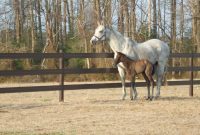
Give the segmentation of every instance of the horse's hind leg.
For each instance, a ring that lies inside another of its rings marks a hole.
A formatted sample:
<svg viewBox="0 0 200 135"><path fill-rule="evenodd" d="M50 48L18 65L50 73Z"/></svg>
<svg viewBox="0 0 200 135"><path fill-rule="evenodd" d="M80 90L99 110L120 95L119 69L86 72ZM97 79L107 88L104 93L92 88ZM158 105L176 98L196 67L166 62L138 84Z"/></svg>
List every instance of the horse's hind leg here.
<svg viewBox="0 0 200 135"><path fill-rule="evenodd" d="M152 77L153 76L150 76L150 80L151 84L152 94L150 95L152 95L150 99L152 100L154 97L154 81Z"/></svg>
<svg viewBox="0 0 200 135"><path fill-rule="evenodd" d="M160 62L157 69L157 90L155 98L158 98L160 95L160 88L162 84L162 81L164 73L164 69L165 67L163 63L160 64Z"/></svg>
<svg viewBox="0 0 200 135"><path fill-rule="evenodd" d="M123 91L122 100L124 100L126 96L125 80L125 74L126 76L124 69L118 66L118 71L121 79L122 85L122 93Z"/></svg>

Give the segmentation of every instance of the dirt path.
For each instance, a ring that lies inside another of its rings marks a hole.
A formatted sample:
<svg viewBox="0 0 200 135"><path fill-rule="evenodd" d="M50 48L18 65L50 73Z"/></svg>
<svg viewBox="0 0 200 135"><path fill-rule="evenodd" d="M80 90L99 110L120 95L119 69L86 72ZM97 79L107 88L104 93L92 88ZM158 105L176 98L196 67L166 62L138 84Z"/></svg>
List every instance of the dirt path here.
<svg viewBox="0 0 200 135"><path fill-rule="evenodd" d="M145 100L146 92L146 88L138 88L138 99L135 101L130 101L128 95L125 101L120 101L121 93L121 89L82 90L74 91L65 91L65 103L58 103L58 92L21 93L15 94L0 94L0 134L7 135L16 134L14 135L42 134L63 135L61 134L72 135L86 135L90 134L99 135L107 134L124 135L166 135L178 134L183 135L196 135L200 133L200 87L194 87L194 97L192 98L188 96L188 86L183 86L179 87L163 87L161 93L162 97L155 101L150 102Z"/></svg>

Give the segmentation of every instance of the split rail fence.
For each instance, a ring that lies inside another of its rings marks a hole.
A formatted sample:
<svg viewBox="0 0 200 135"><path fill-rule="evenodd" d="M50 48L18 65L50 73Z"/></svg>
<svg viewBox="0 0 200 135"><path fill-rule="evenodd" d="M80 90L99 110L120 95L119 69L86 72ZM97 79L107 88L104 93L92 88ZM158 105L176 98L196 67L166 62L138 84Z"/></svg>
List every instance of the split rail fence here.
<svg viewBox="0 0 200 135"><path fill-rule="evenodd" d="M64 101L64 90L72 90L89 89L112 88L116 88L121 87L121 83L109 83L75 84L69 84L65 85L64 82L65 75L70 74L89 74L94 73L92 74L103 73L117 73L117 69L115 68L94 68L88 69L74 68L68 69L70 68L65 68L65 59L78 58L113 58L113 53L0 53L0 59L54 59L58 59L59 61L59 69L53 69L25 70L0 70L0 77L16 76L35 75L55 75L55 74L60 76L60 82L58 85L44 86L12 87L8 87L0 88L0 93L9 93L26 92L49 91L53 91L58 90L59 92L59 101ZM196 71L200 71L200 67L196 66L194 66L194 58L196 58L200 57L200 53L178 53L176 54L171 54L170 57L171 59L178 58L186 58L190 59L190 66L186 67L168 67L168 72L177 71L185 72L186 71L190 72L190 79L186 80L170 81L168 81L168 85L188 85L190 86L189 91L189 95L193 97L193 85L195 85L200 84L200 80L194 80L193 76L193 72ZM146 86L146 82L137 82L135 86L140 87ZM129 83L126 83L126 86L129 86Z"/></svg>

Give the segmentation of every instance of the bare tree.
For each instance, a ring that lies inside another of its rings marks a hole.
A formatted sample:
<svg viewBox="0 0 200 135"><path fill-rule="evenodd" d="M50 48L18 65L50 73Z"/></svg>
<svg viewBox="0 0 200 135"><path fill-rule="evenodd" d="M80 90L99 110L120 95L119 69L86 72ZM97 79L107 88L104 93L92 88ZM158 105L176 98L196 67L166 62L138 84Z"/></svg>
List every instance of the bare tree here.
<svg viewBox="0 0 200 135"><path fill-rule="evenodd" d="M34 53L35 49L35 29L34 20L33 7L33 1L31 0L29 1L30 9L30 16L31 30L31 52Z"/></svg>
<svg viewBox="0 0 200 135"><path fill-rule="evenodd" d="M129 24L129 12L128 1L126 0L124 2L124 8L125 22L125 33L124 31L125 36L127 36L128 38L130 29Z"/></svg>
<svg viewBox="0 0 200 135"><path fill-rule="evenodd" d="M70 29L70 33L73 37L74 33L74 17L75 19L74 14L74 0L70 0L70 23L71 25L69 29Z"/></svg>
<svg viewBox="0 0 200 135"><path fill-rule="evenodd" d="M180 13L181 17L180 18L180 30L181 40L181 44L183 47L184 33L184 5L183 0L181 0L181 8Z"/></svg>
<svg viewBox="0 0 200 135"><path fill-rule="evenodd" d="M152 12L151 14L152 2L151 4L152 0L148 0L148 35L150 39L151 35L151 20Z"/></svg>
<svg viewBox="0 0 200 135"><path fill-rule="evenodd" d="M120 0L119 5L118 19L118 31L122 33L124 33L124 11L123 13L124 9L124 0Z"/></svg>
<svg viewBox="0 0 200 135"><path fill-rule="evenodd" d="M162 24L161 17L161 4L160 0L158 0L158 7L157 5L158 9L158 16L157 14L158 18L158 31L157 38L161 37L159 36L161 33Z"/></svg>
<svg viewBox="0 0 200 135"><path fill-rule="evenodd" d="M46 16L45 20L46 26L46 41L45 45L43 49L43 53L51 52L55 52L55 50L53 44L53 37L52 22L51 7L51 3L47 0L45 0L45 6ZM50 67L53 67L54 65L54 63L52 62L47 62L49 61L46 62L46 58L45 60L44 58L41 64L41 68L46 68L45 63L45 62L48 63L47 65Z"/></svg>
<svg viewBox="0 0 200 135"><path fill-rule="evenodd" d="M131 9L130 14L131 18L130 22L131 28L130 27L131 33L132 40L133 39L135 39L136 29L136 14L135 13L136 9L136 5L135 0L131 0Z"/></svg>
<svg viewBox="0 0 200 135"><path fill-rule="evenodd" d="M19 43L21 38L21 32L20 23L21 25L20 18L20 4L19 0L13 0L13 4L15 15L15 34L17 43Z"/></svg>
<svg viewBox="0 0 200 135"><path fill-rule="evenodd" d="M39 43L38 41L39 45L43 46L43 40L42 29L41 16L41 0L37 0L37 8L38 22L38 27L39 39Z"/></svg>
<svg viewBox="0 0 200 135"><path fill-rule="evenodd" d="M79 30L81 33L82 36L83 34L84 41L84 45L85 53L88 53L89 52L88 39L87 41L86 26L85 20L84 9L84 4L85 4L84 0L80 0L80 5L79 6L80 12L78 24L79 26ZM90 60L88 57L86 60L86 67L89 68L90 68Z"/></svg>
<svg viewBox="0 0 200 135"><path fill-rule="evenodd" d="M172 0L171 3L171 41L172 47L170 48L176 51L176 0Z"/></svg>
<svg viewBox="0 0 200 135"><path fill-rule="evenodd" d="M156 0L153 0L153 37L156 38L157 38L157 7Z"/></svg>
<svg viewBox="0 0 200 135"><path fill-rule="evenodd" d="M163 15L163 22L162 35L164 35L164 40L166 40L166 34L165 36L166 32L166 4L167 6L166 1L164 1Z"/></svg>
<svg viewBox="0 0 200 135"><path fill-rule="evenodd" d="M67 38L67 15L68 17L67 12L67 0L62 1L64 2L63 15L63 28L64 26L63 30L64 44L66 42Z"/></svg>
<svg viewBox="0 0 200 135"><path fill-rule="evenodd" d="M171 3L171 48L173 52L176 52L177 51L176 44L176 0L172 0ZM172 61L172 65L175 66L176 65L176 61L173 59ZM176 72L172 72L172 76L174 77L175 73Z"/></svg>

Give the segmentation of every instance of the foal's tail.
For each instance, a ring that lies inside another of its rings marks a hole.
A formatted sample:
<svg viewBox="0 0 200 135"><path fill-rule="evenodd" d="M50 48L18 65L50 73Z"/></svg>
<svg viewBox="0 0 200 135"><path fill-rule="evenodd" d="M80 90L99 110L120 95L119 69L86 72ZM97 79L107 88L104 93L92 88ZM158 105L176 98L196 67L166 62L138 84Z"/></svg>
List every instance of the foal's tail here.
<svg viewBox="0 0 200 135"><path fill-rule="evenodd" d="M158 61L157 61L153 64L153 68L152 75L154 75L156 70L156 66L158 66Z"/></svg>

